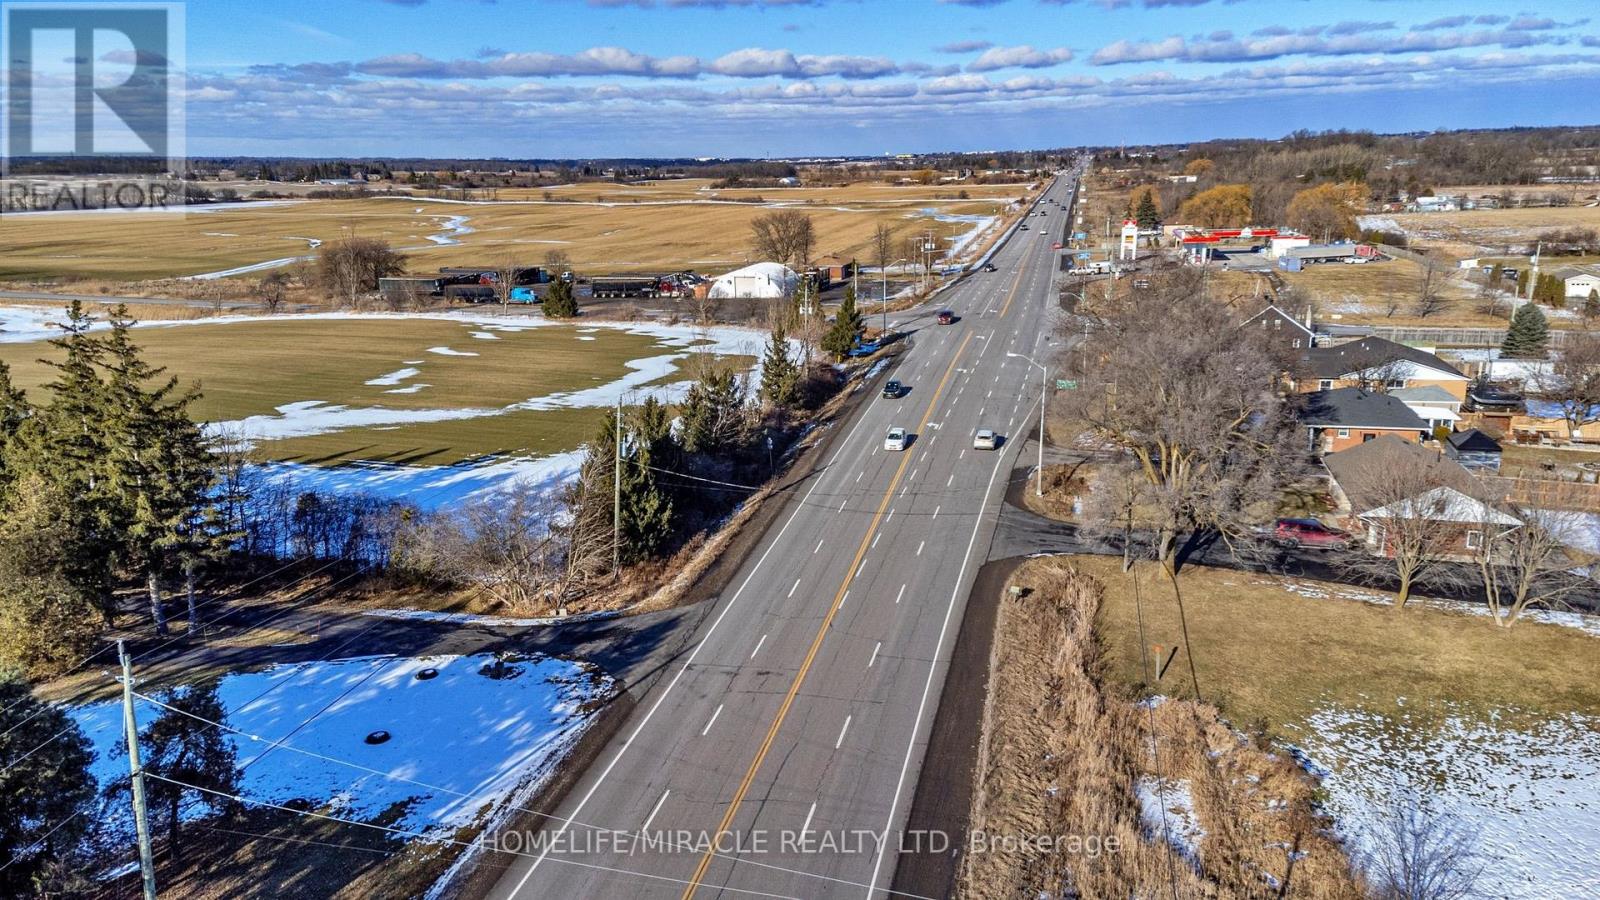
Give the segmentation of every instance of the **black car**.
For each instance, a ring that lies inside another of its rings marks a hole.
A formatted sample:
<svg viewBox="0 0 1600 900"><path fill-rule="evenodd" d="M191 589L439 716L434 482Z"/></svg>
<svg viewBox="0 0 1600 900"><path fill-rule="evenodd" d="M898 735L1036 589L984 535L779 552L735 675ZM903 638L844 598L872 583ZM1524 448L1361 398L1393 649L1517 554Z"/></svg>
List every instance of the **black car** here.
<svg viewBox="0 0 1600 900"><path fill-rule="evenodd" d="M1514 413L1523 412L1524 400L1521 394L1504 387L1487 383L1480 383L1470 387L1464 406L1468 411Z"/></svg>
<svg viewBox="0 0 1600 900"><path fill-rule="evenodd" d="M987 263L981 268L985 272L996 272L997 270L995 266L991 263Z"/></svg>
<svg viewBox="0 0 1600 900"><path fill-rule="evenodd" d="M883 385L882 396L887 399L898 399L904 392L905 388L898 380L890 380Z"/></svg>

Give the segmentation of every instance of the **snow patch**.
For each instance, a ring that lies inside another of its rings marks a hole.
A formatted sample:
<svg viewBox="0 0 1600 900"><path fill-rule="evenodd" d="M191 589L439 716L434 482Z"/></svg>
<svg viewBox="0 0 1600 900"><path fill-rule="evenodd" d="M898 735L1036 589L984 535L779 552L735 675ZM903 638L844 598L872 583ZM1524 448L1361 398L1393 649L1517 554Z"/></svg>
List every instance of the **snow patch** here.
<svg viewBox="0 0 1600 900"><path fill-rule="evenodd" d="M479 355L478 353L469 351L457 351L445 346L427 348L427 352L445 356L468 357L475 357Z"/></svg>
<svg viewBox="0 0 1600 900"><path fill-rule="evenodd" d="M1140 806L1141 820L1145 831L1155 839L1165 838L1179 853L1197 867L1200 861L1199 846L1206 833L1201 826L1193 801L1190 783L1187 779L1160 779L1150 776L1143 776L1135 783L1135 790Z"/></svg>
<svg viewBox="0 0 1600 900"><path fill-rule="evenodd" d="M364 384L372 386L390 386L397 385L421 372L418 368L406 367L373 379L367 380Z"/></svg>

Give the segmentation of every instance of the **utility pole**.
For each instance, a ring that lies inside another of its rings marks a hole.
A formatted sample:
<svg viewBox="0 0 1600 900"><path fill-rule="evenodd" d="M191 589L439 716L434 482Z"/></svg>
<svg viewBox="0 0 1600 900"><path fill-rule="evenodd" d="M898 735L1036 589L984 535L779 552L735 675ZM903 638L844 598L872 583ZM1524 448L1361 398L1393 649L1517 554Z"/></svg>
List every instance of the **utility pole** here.
<svg viewBox="0 0 1600 900"><path fill-rule="evenodd" d="M127 653L124 641L119 639L116 643L122 670L124 726L128 748L135 822L144 900L156 900L155 875L148 823L144 780L138 738L138 732L133 700L133 679L130 659Z"/></svg>
<svg viewBox="0 0 1600 900"><path fill-rule="evenodd" d="M616 408L614 463L613 553L613 576L618 576L620 572L620 508L622 433L622 406L620 396Z"/></svg>

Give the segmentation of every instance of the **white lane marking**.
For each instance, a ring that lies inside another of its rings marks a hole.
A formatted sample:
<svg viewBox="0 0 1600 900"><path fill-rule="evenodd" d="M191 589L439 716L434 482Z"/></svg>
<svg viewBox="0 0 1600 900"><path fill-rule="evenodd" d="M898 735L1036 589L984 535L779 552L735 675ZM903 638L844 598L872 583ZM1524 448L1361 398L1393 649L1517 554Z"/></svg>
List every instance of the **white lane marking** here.
<svg viewBox="0 0 1600 900"><path fill-rule="evenodd" d="M640 834L647 834L651 823L656 815L659 811L670 794L670 788L663 793L640 829ZM719 712L721 708L719 705Z"/></svg>
<svg viewBox="0 0 1600 900"><path fill-rule="evenodd" d="M925 545L925 541L921 541L916 552L916 556L920 556L923 550Z"/></svg>
<svg viewBox="0 0 1600 900"><path fill-rule="evenodd" d="M914 480L920 469L914 468L912 473L908 478L908 480Z"/></svg>
<svg viewBox="0 0 1600 900"><path fill-rule="evenodd" d="M954 473L952 473L947 480L947 487L950 487L953 483Z"/></svg>
<svg viewBox="0 0 1600 900"><path fill-rule="evenodd" d="M850 592L847 590L841 598L839 604L839 608L842 609L846 602L848 598Z"/></svg>
<svg viewBox="0 0 1600 900"><path fill-rule="evenodd" d="M891 508L889 512L884 521L884 526L892 519L895 512L895 508Z"/></svg>
<svg viewBox="0 0 1600 900"><path fill-rule="evenodd" d="M966 451L964 447L958 456L958 460L963 459Z"/></svg>
<svg viewBox="0 0 1600 900"><path fill-rule="evenodd" d="M797 579L789 592L787 596L792 598L793 597L801 582L801 579Z"/></svg>
<svg viewBox="0 0 1600 900"><path fill-rule="evenodd" d="M856 482L858 483L864 475L864 470L857 475Z"/></svg>
<svg viewBox="0 0 1600 900"><path fill-rule="evenodd" d="M982 407L977 417L981 420L987 407Z"/></svg>
<svg viewBox="0 0 1600 900"><path fill-rule="evenodd" d="M897 594L895 601L896 605L900 603L906 590L907 585L903 583Z"/></svg>
<svg viewBox="0 0 1600 900"><path fill-rule="evenodd" d="M935 510L931 518L936 519L939 513L942 509L942 505L938 505Z"/></svg>
<svg viewBox="0 0 1600 900"><path fill-rule="evenodd" d="M880 530L874 537L871 546L872 549L875 549L878 543L882 536L882 532Z"/></svg>
<svg viewBox="0 0 1600 900"><path fill-rule="evenodd" d="M993 489L1004 458L1003 454L996 461L979 507L974 526L944 617L940 632L930 659L929 668L895 791L883 833L889 833L898 812L898 804L910 768L911 758L916 746L942 649L946 641L955 605L962 594L962 582L971 560L976 541L984 519L983 506ZM869 900L874 900L878 893L877 886L882 865L884 848L880 845L865 897Z"/></svg>
<svg viewBox="0 0 1600 900"><path fill-rule="evenodd" d="M705 736L713 725L717 719L724 706L723 704L719 704L712 716L703 729L700 736Z"/></svg>
<svg viewBox="0 0 1600 900"><path fill-rule="evenodd" d="M993 391L991 388L986 394L986 399L991 398L992 398Z"/></svg>
<svg viewBox="0 0 1600 900"><path fill-rule="evenodd" d="M841 502L841 504L839 508L839 512L843 512L845 508L847 501L848 497L846 500Z"/></svg>
<svg viewBox="0 0 1600 900"><path fill-rule="evenodd" d="M937 440L938 434L936 433L930 437L929 442L930 448Z"/></svg>
<svg viewBox="0 0 1600 900"><path fill-rule="evenodd" d="M836 742L835 748L836 750L840 748L845 737L851 722L852 716L847 715Z"/></svg>
<svg viewBox="0 0 1600 900"><path fill-rule="evenodd" d="M825 539L819 540L819 541L819 542L813 552L814 555L818 553L825 542Z"/></svg>
<svg viewBox="0 0 1600 900"><path fill-rule="evenodd" d="M859 579L864 570L867 561L863 560L856 571L854 578Z"/></svg>
<svg viewBox="0 0 1600 900"><path fill-rule="evenodd" d="M749 658L753 660L755 656L763 646L766 639L767 639L767 635L763 634L759 640L758 643L752 652Z"/></svg>
<svg viewBox="0 0 1600 900"><path fill-rule="evenodd" d="M868 668L874 667L873 666L881 648L881 640L875 644L874 649L869 660Z"/></svg>
<svg viewBox="0 0 1600 900"><path fill-rule="evenodd" d="M803 838L809 831L809 827L812 821L816 808L817 803L814 801L811 805L799 834Z"/></svg>
<svg viewBox="0 0 1600 900"><path fill-rule="evenodd" d="M547 843L514 888L509 893L510 898L518 896L534 873L561 839L567 829L574 823L626 753L631 748L684 675L695 662L699 654L710 641L727 615L737 604L771 553L782 544L784 535L797 518L806 501L826 478L817 478L767 548L757 559L749 574L715 618L703 637L657 698L580 799L570 817L563 817L552 841ZM866 419L860 419L847 436L847 441L854 438L854 433Z"/></svg>

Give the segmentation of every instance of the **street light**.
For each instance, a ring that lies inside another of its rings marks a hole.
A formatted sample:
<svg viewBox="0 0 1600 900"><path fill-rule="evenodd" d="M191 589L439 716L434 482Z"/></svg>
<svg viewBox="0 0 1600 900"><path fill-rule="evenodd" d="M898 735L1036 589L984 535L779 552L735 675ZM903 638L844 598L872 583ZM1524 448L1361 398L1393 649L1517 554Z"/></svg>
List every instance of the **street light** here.
<svg viewBox="0 0 1600 900"><path fill-rule="evenodd" d="M1046 401L1048 393L1047 378L1049 369L1026 355L1013 352L1007 352L1007 357L1021 358L1041 370L1040 431L1038 437L1039 450L1036 483L1036 496L1042 497L1042 480L1044 464L1045 418Z"/></svg>

